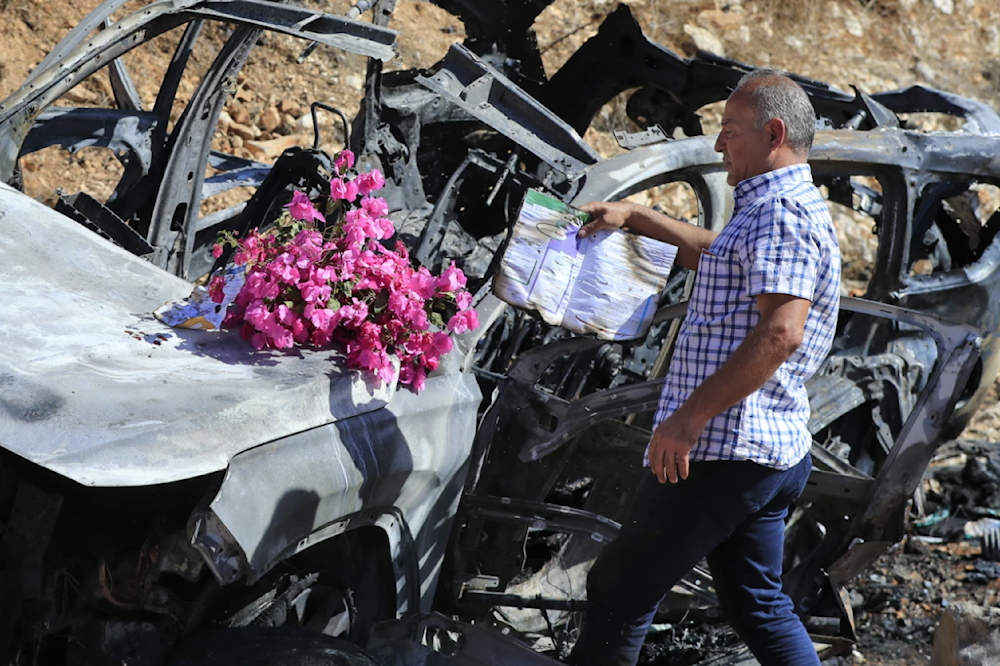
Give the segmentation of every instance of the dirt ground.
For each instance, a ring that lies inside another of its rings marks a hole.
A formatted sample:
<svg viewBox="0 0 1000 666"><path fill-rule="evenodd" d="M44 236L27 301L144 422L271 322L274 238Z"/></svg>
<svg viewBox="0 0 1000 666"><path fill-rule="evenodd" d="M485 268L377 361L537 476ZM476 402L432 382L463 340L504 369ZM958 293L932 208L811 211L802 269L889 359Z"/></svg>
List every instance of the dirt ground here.
<svg viewBox="0 0 1000 666"><path fill-rule="evenodd" d="M825 81L845 90L881 91L922 83L1000 106L1000 0L625 0L648 34L675 52L691 56L698 47L752 64L777 67ZM860 639L856 653L840 662L891 665L928 663L934 631L946 609L967 606L990 608L1000 598L1000 573L984 564L975 541L926 534L906 540L860 577L852 593ZM263 161L273 160L288 144L311 144L313 131L307 112L310 102L320 101L340 107L350 118L358 109L364 72L364 59L321 47L301 65L294 64L303 44L289 37L267 34L253 53L216 133L215 147ZM30 0L0 0L0 98L8 95L79 20L100 3L96 0L66 0L52 4ZM88 148L73 154L50 147L23 160L26 190L40 200L52 201L57 187L108 196L121 171L112 156ZM430 3L400 0L391 27L400 31L400 54L388 68L429 67L464 37L462 22ZM551 74L590 37L618 2L607 0L558 0L544 11L535 25L547 72ZM990 404L981 412L960 442L950 445L934 468L949 469L972 458L986 465L1000 435L1000 404ZM178 35L176 31L125 57L145 107L149 109ZM633 128L618 99L604 108L585 138L606 155L619 151L612 132ZM78 106L105 105L112 95L107 76L95 76L69 94L64 103ZM203 71L226 34L219 26L206 28L213 39L193 56ZM344 136L334 116L319 116L324 145L337 147ZM350 4L347 0L332 0L310 5L334 13L345 13ZM706 132L716 127L721 110L718 105L702 110ZM924 483L929 492L941 491L949 482L946 474L936 480L933 470ZM681 655L651 655L649 663L692 664ZM211 206L219 209L251 194L237 190ZM194 93L198 80L185 80L180 89L186 97ZM921 119L931 128L952 128L937 118ZM729 640L723 632L712 638L723 649ZM118 15L147 3L132 0Z"/></svg>

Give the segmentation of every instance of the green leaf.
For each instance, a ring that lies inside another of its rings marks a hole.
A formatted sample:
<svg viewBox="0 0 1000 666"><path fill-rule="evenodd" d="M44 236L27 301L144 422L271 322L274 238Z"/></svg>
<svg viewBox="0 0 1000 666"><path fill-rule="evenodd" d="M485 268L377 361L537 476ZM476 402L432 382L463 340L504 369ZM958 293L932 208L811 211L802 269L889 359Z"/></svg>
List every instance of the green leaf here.
<svg viewBox="0 0 1000 666"><path fill-rule="evenodd" d="M431 312L428 318L430 323L438 328L444 328L445 324L443 319L439 313L435 312Z"/></svg>

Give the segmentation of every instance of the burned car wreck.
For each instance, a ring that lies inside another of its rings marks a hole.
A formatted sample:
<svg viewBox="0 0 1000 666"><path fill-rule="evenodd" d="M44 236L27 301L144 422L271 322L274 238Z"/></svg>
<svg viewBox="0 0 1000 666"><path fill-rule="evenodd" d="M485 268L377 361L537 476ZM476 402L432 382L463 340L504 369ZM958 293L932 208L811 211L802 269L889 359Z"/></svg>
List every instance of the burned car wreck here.
<svg viewBox="0 0 1000 666"><path fill-rule="evenodd" d="M638 475L650 421L691 280L681 269L672 276L650 335L624 345L573 336L507 306L488 293L496 258L526 187L540 187L570 203L620 199L676 182L690 188L698 210L693 222L715 230L725 225L728 191L720 158L703 132L698 109L720 100L751 66L705 54L685 59L647 39L625 5L554 75L546 78L531 27L547 0L436 1L465 23L467 38L429 71L381 71L393 53L392 0L359 3L346 17L262 0L170 0L113 21L124 0L106 0L67 36L0 108L0 273L8 295L0 309L0 650L3 664L196 664L207 658L240 663L291 650L362 664L547 663L551 660L489 627L566 637L585 598L585 573L604 542L613 539ZM821 119L810 163L832 206L872 221L878 245L857 296L844 299L834 350L811 383L814 474L786 530L786 586L822 651L848 652L856 637L846 585L903 534L907 516L921 512L920 478L937 446L961 431L983 400L1000 362L1000 312L992 295L1000 286L1000 213L983 209L978 188L1000 186L1000 116L981 103L923 87L868 95L799 77ZM458 260L476 288L481 329L463 335L422 394L366 384L328 348L289 354L255 352L232 331L213 334L168 328L149 313L183 294L212 267L211 244L220 229L250 229L330 159L318 146L288 149L272 166L212 150L211 139L239 71L265 29L369 57L362 108L346 135L361 159L383 170L398 235L425 266ZM61 195L55 212L19 192L19 158L51 145L108 148L125 168L112 196ZM177 31L176 49L152 110L144 110L120 56L157 35ZM196 41L206 21L235 26L172 128L168 116ZM618 138L628 152L605 160L580 137L603 105L628 89L628 114L641 130ZM662 604L663 616L716 617L710 573L698 567ZM53 104L80 81L110 75L116 108L75 108ZM962 131L926 133L907 127L906 117L924 111L962 118ZM200 204L230 188L256 187L250 200L203 217Z"/></svg>

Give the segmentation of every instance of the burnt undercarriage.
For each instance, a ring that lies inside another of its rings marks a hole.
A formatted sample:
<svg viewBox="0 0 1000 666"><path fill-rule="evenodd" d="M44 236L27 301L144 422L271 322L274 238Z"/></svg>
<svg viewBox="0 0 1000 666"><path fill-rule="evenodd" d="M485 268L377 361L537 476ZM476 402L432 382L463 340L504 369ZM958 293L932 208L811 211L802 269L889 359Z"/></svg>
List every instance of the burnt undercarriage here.
<svg viewBox="0 0 1000 666"><path fill-rule="evenodd" d="M603 544L613 539L638 477L655 405L691 278L678 269L664 293L657 319L647 338L617 345L573 336L504 305L488 294L491 274L524 189L538 186L571 203L620 199L664 184L682 183L695 194L698 224L716 230L726 223L725 175L697 110L722 98L751 66L705 54L686 60L647 39L625 5L610 15L601 28L550 80L545 77L531 27L546 0L482 3L454 0L437 3L465 21L468 37L430 71L382 73L380 60L392 51L391 0L375 2L370 25L276 3L189 1L113 24L107 18L121 3L108 1L43 62L27 84L0 107L0 176L16 185L18 157L49 145L106 147L119 154L126 172L110 200L98 202L85 193L64 197L59 209L118 245L183 279L197 279L213 266L209 250L218 230L260 225L294 185L309 186L330 159L318 147L287 150L273 167L214 152L210 140L233 81L264 28L369 55L364 104L350 131L350 143L368 165L382 168L398 234L417 261L434 269L455 259L477 287L482 335L466 339L467 365L485 397L467 465L456 459L451 494L435 501L454 529L410 534L390 501L330 515L259 538L260 560L208 510L224 482L222 472L146 487L90 489L6 453L0 460L1 579L0 636L5 663L161 663L179 644L174 663L195 663L216 648L226 655L256 653L300 639L284 632L268 640L219 638L227 647L205 648L205 629L312 630L369 650L318 641L315 650L339 650L354 663L434 663L433 658L479 663L502 649L523 660L537 658L485 630L425 613L432 608L470 622L563 638L585 602L585 573ZM921 87L879 94L845 93L818 81L799 78L822 120L811 165L830 202L873 220L879 244L859 299L845 298L834 351L811 383L814 474L786 530L786 587L826 654L844 654L856 638L846 585L902 535L906 519L922 511L919 480L936 447L962 430L997 372L1000 317L996 300L1000 215L980 212L975 188L1000 184L1000 168L988 156L1000 154L1000 117L981 103ZM155 109L142 111L117 56L146 36L185 25ZM238 25L170 134L165 120L179 79L205 19ZM580 137L603 105L632 88L626 111L640 130L618 138L631 152L605 161ZM710 572L699 567L662 603L662 617L718 617ZM54 99L106 63L115 86L117 109L48 108ZM964 118L964 132L928 135L906 128L905 115L922 111ZM200 202L232 187L257 186L247 204L199 218ZM290 524L319 505L313 498L278 495ZM444 559L436 595L421 561L428 550ZM43 399L24 402L25 418L44 418ZM89 46L80 41L101 23L106 27ZM369 478L366 492L380 498L385 488Z"/></svg>

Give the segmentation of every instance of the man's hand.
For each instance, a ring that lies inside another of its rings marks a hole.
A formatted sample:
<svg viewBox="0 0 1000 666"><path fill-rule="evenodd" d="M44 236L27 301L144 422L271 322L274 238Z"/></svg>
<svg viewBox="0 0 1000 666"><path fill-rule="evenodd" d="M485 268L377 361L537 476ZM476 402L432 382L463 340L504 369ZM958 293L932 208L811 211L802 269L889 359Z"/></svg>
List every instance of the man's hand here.
<svg viewBox="0 0 1000 666"><path fill-rule="evenodd" d="M579 208L591 215L592 220L583 226L578 233L579 237L584 238L599 231L619 229L625 226L632 209L632 205L622 202L591 202Z"/></svg>
<svg viewBox="0 0 1000 666"><path fill-rule="evenodd" d="M626 226L630 232L678 246L677 263L690 270L697 270L702 250L707 249L717 236L715 232L681 221L649 208L626 202L590 202L579 207L592 216L592 220L581 228L577 235L581 238L586 238L599 231L620 229Z"/></svg>
<svg viewBox="0 0 1000 666"><path fill-rule="evenodd" d="M703 431L706 423L687 417L682 408L667 418L655 429L651 438L649 452L649 463L651 471L656 475L660 483L665 483L668 478L671 483L677 483L679 479L687 479L689 471L689 454Z"/></svg>
<svg viewBox="0 0 1000 666"><path fill-rule="evenodd" d="M689 469L689 453L713 416L720 414L763 386L801 344L810 305L808 300L784 294L762 294L756 298L761 315L760 319L730 358L690 394L686 402L656 428L651 438L649 452L650 468L662 484L669 478L671 484L687 478Z"/></svg>

